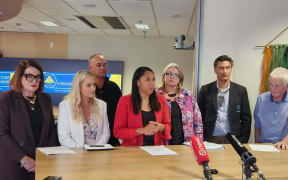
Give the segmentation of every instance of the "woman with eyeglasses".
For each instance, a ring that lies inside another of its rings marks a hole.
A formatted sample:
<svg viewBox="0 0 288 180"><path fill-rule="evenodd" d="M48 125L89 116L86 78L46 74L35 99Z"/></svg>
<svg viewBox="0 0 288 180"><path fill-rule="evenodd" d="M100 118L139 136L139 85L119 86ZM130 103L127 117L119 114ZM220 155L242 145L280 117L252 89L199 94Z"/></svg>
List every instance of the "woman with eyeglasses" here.
<svg viewBox="0 0 288 180"><path fill-rule="evenodd" d="M30 60L25 60L19 62L15 73L10 81L10 91L2 92L0 94L0 169L1 179L18 180L30 180L35 179L35 151L36 147L40 147L55 146L59 145L57 135L57 130L54 119L50 96L42 92L44 87L44 80L43 71L39 64Z"/></svg>
<svg viewBox="0 0 288 180"><path fill-rule="evenodd" d="M180 145L185 142L189 142L191 136L198 136L203 138L203 127L201 113L196 100L193 94L188 90L182 88L184 77L183 73L178 65L174 63L169 63L164 69L162 76L162 85L158 90L157 88L157 93L164 95L166 99L169 109L171 120L171 134L172 138L169 142L169 144L174 145Z"/></svg>
<svg viewBox="0 0 288 180"><path fill-rule="evenodd" d="M138 67L133 76L132 85L132 92L130 95L122 96L119 101L116 112L114 124L114 133L115 137L123 140L121 146L135 146L156 145L160 145L165 144L171 138L170 133L171 126L168 112L168 108L165 99L162 95L156 94L155 89L155 77L154 73L150 68L146 67Z"/></svg>

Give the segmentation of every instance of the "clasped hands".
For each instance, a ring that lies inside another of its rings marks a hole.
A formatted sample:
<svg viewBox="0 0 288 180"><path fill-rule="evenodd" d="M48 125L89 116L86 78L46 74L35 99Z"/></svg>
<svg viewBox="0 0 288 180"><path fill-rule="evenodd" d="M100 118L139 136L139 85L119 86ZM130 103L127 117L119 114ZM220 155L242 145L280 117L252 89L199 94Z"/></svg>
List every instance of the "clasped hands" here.
<svg viewBox="0 0 288 180"><path fill-rule="evenodd" d="M145 127L136 129L137 134L140 135L142 134L147 135L153 135L159 132L163 132L165 127L164 126L163 124L153 121L149 121L149 122Z"/></svg>

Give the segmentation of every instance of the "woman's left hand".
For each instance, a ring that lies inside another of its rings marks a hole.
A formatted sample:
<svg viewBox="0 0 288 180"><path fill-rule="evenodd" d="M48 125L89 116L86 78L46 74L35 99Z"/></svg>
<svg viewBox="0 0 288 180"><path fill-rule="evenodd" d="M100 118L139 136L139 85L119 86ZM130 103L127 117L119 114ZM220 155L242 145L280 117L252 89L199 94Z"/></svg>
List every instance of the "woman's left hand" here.
<svg viewBox="0 0 288 180"><path fill-rule="evenodd" d="M29 172L35 172L35 160L30 157L25 155L21 160L20 163L21 161L21 167L23 167Z"/></svg>
<svg viewBox="0 0 288 180"><path fill-rule="evenodd" d="M149 121L150 124L152 124L158 128L158 132L163 132L165 128L166 127L162 124L154 121Z"/></svg>

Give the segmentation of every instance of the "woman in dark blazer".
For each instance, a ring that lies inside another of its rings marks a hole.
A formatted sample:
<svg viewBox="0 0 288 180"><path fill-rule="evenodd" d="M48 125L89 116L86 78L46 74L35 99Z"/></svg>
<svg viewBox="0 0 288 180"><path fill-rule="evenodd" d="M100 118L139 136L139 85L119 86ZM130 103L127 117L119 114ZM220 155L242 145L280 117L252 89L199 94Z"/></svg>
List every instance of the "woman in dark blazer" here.
<svg viewBox="0 0 288 180"><path fill-rule="evenodd" d="M130 146L153 145L161 145L167 143L169 139L171 139L170 131L171 129L171 123L168 111L168 107L165 99L162 95L156 94L155 89L155 79L154 72L150 68L146 67L139 67L135 72L133 76L132 85L132 95L122 96L120 99L117 107L115 119L114 124L114 133L115 137L123 140L121 146Z"/></svg>
<svg viewBox="0 0 288 180"><path fill-rule="evenodd" d="M39 64L30 60L24 60L19 63L17 67L14 75L10 82L10 91L0 93L0 173L1 179L14 180L30 180L35 179L35 151L36 147L54 146L58 146L57 129L55 125L50 96L46 94L42 93L44 86L44 78L43 71Z"/></svg>

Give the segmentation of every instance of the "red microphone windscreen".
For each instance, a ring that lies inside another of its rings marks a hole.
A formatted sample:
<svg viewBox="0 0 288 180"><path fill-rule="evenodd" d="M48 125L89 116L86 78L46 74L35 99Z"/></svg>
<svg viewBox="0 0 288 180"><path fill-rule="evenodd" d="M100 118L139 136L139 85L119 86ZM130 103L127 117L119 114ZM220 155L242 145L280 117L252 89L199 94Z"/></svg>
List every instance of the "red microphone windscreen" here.
<svg viewBox="0 0 288 180"><path fill-rule="evenodd" d="M202 165L203 162L207 162L208 164L209 160L209 159L207 151L203 142L201 138L197 136L193 136L190 138L191 150L192 150L198 164L201 165Z"/></svg>

